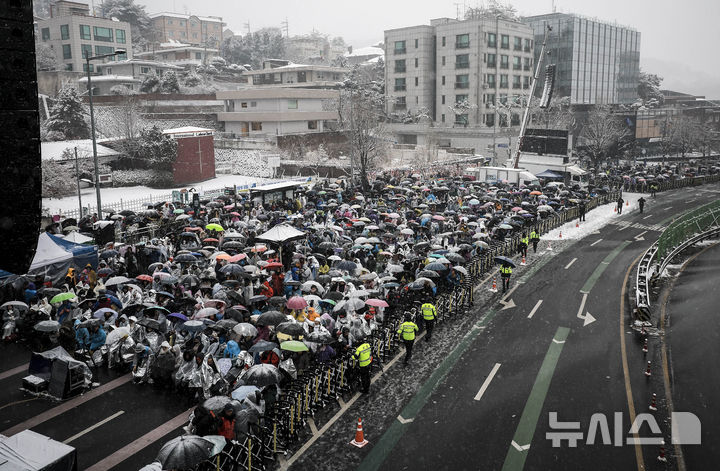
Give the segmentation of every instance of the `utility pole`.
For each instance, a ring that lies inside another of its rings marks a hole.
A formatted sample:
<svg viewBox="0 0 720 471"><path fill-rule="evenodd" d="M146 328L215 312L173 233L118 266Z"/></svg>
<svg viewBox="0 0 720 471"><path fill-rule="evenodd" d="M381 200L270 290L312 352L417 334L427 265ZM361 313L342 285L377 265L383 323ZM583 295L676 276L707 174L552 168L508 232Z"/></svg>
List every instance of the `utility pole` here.
<svg viewBox="0 0 720 471"><path fill-rule="evenodd" d="M248 36L251 32L250 23L249 21L243 24L245 25L242 25L246 28Z"/></svg>
<svg viewBox="0 0 720 471"><path fill-rule="evenodd" d="M282 28L285 32L286 38L290 37L289 36L289 24L287 16L283 22L281 22L281 30Z"/></svg>
<svg viewBox="0 0 720 471"><path fill-rule="evenodd" d="M79 214L78 221L83 217L82 204L81 193L80 182L80 178L78 158L77 147L74 148L76 175L77 190L79 209Z"/></svg>

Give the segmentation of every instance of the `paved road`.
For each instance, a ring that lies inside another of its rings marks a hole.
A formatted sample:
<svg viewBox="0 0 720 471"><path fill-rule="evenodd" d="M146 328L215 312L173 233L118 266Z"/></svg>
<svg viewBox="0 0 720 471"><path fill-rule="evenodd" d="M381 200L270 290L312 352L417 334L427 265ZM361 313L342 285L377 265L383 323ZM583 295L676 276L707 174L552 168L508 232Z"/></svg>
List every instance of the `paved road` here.
<svg viewBox="0 0 720 471"><path fill-rule="evenodd" d="M703 469L710 463L720 463L720 450L717 446L720 427L720 417L717 412L720 399L720 379L715 362L720 356L720 319L718 312L720 297L718 286L720 259L720 245L714 245L691 260L680 274L670 294L666 312L666 328L669 347L669 360L672 366L672 392L675 411L693 412L699 418L702 425L702 446L683 445L683 455L688 470Z"/></svg>
<svg viewBox="0 0 720 471"><path fill-rule="evenodd" d="M594 462L601 456L608 469L634 467L632 447L588 447L554 449L546 438L549 411L558 411L558 421L582 421L584 431L593 412L627 411L619 347L619 299L622 281L628 267L673 215L705 201L710 194L685 191L661 194L646 207L647 214L625 213L613 224L578 242L552 243L556 251L531 256L527 267L518 270L510 299L516 306L500 311L499 296L488 293L484 285L478 292L478 312L439 326L431 344L418 345L411 367L391 366L372 386L373 394L356 401L341 418L296 461L292 469L418 468L459 469L522 469L574 469ZM61 441L72 439L72 445L78 448L79 469L137 469L151 461L164 441L177 434L190 404L146 385L138 386L115 373L100 369L95 372L102 388L62 404L32 399L19 390L24 371L16 369L29 360L30 352L16 345L1 345L0 359L0 433L11 433L27 427ZM642 374L644 358L628 335L633 391L644 398L650 387ZM349 446L357 416L363 416L371 445L359 450ZM584 312L589 311L597 320L584 327L577 315L585 287L588 292ZM496 371L479 401L474 400L491 371ZM319 428L336 411L325 411L315 419ZM395 418L402 412L413 421L403 425ZM510 445L514 439L522 451ZM644 233L645 241L633 238Z"/></svg>

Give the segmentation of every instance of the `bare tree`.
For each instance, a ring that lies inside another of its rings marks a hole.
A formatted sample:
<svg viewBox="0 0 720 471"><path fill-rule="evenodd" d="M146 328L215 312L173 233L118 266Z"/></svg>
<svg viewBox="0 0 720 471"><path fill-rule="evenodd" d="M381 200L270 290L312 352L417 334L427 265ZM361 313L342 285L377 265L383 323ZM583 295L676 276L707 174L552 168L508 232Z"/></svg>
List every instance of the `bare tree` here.
<svg viewBox="0 0 720 471"><path fill-rule="evenodd" d="M374 96L364 93L360 90L354 90L349 93L348 133L351 147L351 162L353 169L358 166L360 182L365 192L370 188L368 174L375 169L380 160L387 157L388 133L384 122L381 118L379 110Z"/></svg>
<svg viewBox="0 0 720 471"><path fill-rule="evenodd" d="M597 174L602 164L610 158L613 151L620 152L624 144L622 140L629 135L628 131L621 123L619 117L615 115L606 107L598 107L591 114L580 135L581 144L584 148L584 152L591 162Z"/></svg>

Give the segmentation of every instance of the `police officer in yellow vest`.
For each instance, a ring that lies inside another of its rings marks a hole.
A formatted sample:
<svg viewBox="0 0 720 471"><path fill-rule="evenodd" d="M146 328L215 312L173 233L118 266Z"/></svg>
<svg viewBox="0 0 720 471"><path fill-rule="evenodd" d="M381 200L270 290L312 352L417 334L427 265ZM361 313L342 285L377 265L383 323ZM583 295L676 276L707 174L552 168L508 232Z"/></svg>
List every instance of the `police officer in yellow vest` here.
<svg viewBox="0 0 720 471"><path fill-rule="evenodd" d="M372 346L365 340L355 351L352 358L358 363L356 363L359 367L359 375L361 382L361 392L365 394L369 393L371 365L373 360L372 353Z"/></svg>
<svg viewBox="0 0 720 471"><path fill-rule="evenodd" d="M418 331L418 327L412 320L412 315L408 312L405 317L405 322L401 323L397 332L405 344L406 352L404 364L407 365L412 355L412 349L416 334Z"/></svg>
<svg viewBox="0 0 720 471"><path fill-rule="evenodd" d="M503 293L505 293L509 287L510 278L512 274L512 267L508 265L504 264L503 264L500 269L502 282L503 284Z"/></svg>
<svg viewBox="0 0 720 471"><path fill-rule="evenodd" d="M436 307L432 304L428 302L422 304L421 309L423 315L423 319L426 327L427 333L425 339L426 341L430 341L434 327L435 322L437 318Z"/></svg>
<svg viewBox="0 0 720 471"><path fill-rule="evenodd" d="M520 245L519 250L522 256L523 257L527 257L527 251L529 243L529 239L526 233L523 233L521 238L520 241Z"/></svg>
<svg viewBox="0 0 720 471"><path fill-rule="evenodd" d="M539 242L540 238L539 234L533 229L530 234L529 238L531 243L532 243L534 252L535 254L537 251L537 246Z"/></svg>

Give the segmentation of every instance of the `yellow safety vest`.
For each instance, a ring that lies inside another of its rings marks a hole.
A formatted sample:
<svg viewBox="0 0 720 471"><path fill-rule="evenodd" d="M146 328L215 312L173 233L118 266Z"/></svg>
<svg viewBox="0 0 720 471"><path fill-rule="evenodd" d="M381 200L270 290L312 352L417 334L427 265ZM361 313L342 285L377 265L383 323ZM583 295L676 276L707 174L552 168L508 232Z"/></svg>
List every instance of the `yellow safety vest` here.
<svg viewBox="0 0 720 471"><path fill-rule="evenodd" d="M512 274L512 268L508 266L502 266L500 270L503 275L508 275L508 276Z"/></svg>
<svg viewBox="0 0 720 471"><path fill-rule="evenodd" d="M356 349L354 356L358 359L360 367L365 367L370 365L372 360L372 354L371 356L372 349L369 343L365 342Z"/></svg>
<svg viewBox="0 0 720 471"><path fill-rule="evenodd" d="M415 333L419 330L416 324L410 321L406 321L401 324L398 329L397 333L402 335L402 340L415 340Z"/></svg>
<svg viewBox="0 0 720 471"><path fill-rule="evenodd" d="M533 240L538 239L540 238L538 234L534 231L533 230L530 234L530 239Z"/></svg>
<svg viewBox="0 0 720 471"><path fill-rule="evenodd" d="M421 307L421 308L423 315L424 320L428 321L433 320L436 318L436 308L430 303L424 303Z"/></svg>
<svg viewBox="0 0 720 471"><path fill-rule="evenodd" d="M522 239L521 237L521 243L527 245L528 245L528 241L529 242L527 237L523 237Z"/></svg>

